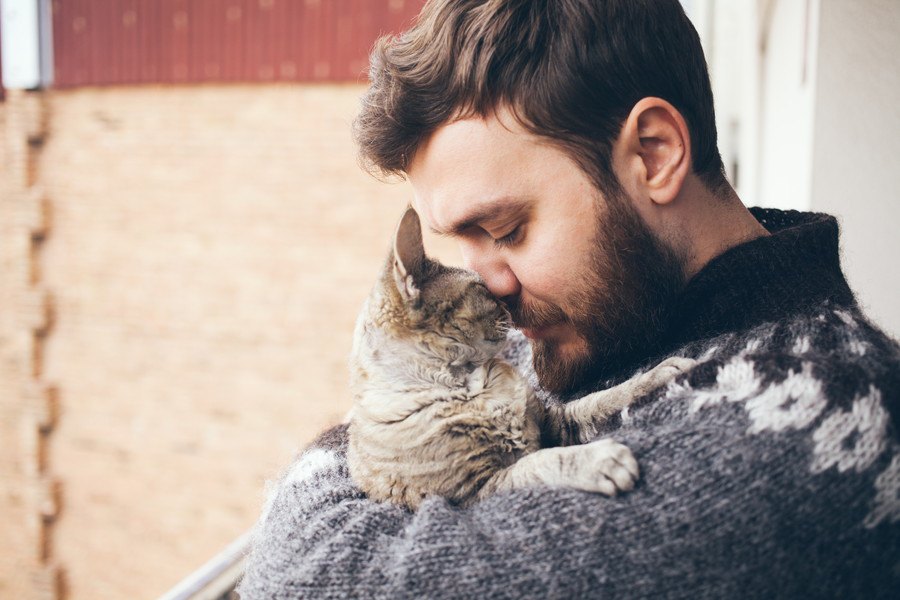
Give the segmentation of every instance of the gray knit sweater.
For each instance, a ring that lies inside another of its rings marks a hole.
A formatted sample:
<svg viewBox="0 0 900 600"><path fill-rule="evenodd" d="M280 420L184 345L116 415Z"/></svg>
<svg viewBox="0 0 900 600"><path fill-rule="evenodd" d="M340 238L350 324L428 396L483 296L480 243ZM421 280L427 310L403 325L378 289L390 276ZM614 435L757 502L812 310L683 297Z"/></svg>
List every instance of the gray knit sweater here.
<svg viewBox="0 0 900 600"><path fill-rule="evenodd" d="M608 386L669 355L689 356L702 362L690 372L624 411L603 434L629 446L641 465L641 478L633 492L613 498L562 488L539 487L499 494L464 511L439 498L427 499L416 513L367 500L349 478L345 457L346 427L329 430L299 456L274 487L258 524L245 575L238 589L242 599L333 598L554 598L630 597L715 598L900 597L900 349L861 314L839 268L837 222L825 215L755 210L754 214L774 235L735 247L711 262L686 287L655 350L597 376L593 388ZM518 357L527 363L527 345L517 344Z"/></svg>

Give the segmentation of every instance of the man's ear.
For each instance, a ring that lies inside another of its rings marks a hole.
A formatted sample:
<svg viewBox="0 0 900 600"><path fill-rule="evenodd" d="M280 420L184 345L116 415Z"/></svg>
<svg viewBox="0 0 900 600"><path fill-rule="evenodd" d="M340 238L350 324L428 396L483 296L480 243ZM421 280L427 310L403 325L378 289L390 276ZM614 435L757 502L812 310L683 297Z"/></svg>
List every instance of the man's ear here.
<svg viewBox="0 0 900 600"><path fill-rule="evenodd" d="M407 301L414 301L418 298L420 290L417 283L425 260L425 255L420 220L414 209L408 208L401 219L396 231L394 239L393 253L394 257L393 270L394 279L398 290Z"/></svg>
<svg viewBox="0 0 900 600"><path fill-rule="evenodd" d="M666 204L672 202L680 191L686 177L691 172L691 145L690 136L685 119L675 107L663 99L648 96L639 101L633 108L626 120L616 144L616 152L623 168L627 170L623 178L639 189L640 195L649 198L654 204Z"/></svg>

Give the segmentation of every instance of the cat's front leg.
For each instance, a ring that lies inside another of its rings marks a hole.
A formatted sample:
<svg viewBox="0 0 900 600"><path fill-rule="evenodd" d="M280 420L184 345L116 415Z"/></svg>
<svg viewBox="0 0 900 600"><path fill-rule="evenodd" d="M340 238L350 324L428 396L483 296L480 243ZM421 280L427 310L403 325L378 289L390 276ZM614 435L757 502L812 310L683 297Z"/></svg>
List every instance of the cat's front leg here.
<svg viewBox="0 0 900 600"><path fill-rule="evenodd" d="M482 486L477 495L477 499L481 500L499 491L516 489L536 485L564 486L613 496L619 491L630 491L639 475L638 465L630 450L625 446L610 439L604 439L584 445L542 449L526 455L510 466L496 473Z"/></svg>
<svg viewBox="0 0 900 600"><path fill-rule="evenodd" d="M551 428L555 428L560 446L590 442L595 438L602 427L611 417L635 401L670 381L696 364L695 360L679 357L671 357L645 372L615 387L588 395L574 401L547 409Z"/></svg>

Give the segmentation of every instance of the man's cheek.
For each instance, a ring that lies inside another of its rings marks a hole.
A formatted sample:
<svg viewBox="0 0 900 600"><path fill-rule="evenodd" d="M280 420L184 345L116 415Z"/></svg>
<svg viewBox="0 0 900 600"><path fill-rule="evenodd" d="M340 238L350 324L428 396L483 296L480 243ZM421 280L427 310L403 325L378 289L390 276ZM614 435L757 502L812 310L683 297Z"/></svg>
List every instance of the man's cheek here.
<svg viewBox="0 0 900 600"><path fill-rule="evenodd" d="M531 299L546 303L558 305L564 304L567 293L572 284L572 274L567 272L563 267L559 269L536 269L529 273L527 279L520 278L524 298L531 295Z"/></svg>

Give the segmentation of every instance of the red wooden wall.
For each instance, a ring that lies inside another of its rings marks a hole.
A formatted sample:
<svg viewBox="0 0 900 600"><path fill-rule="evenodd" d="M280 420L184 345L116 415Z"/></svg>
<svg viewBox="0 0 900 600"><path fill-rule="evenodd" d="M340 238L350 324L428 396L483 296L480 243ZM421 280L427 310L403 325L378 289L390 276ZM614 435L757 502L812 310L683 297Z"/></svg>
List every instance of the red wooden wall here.
<svg viewBox="0 0 900 600"><path fill-rule="evenodd" d="M364 81L369 51L379 35L404 30L419 12L425 0L53 0L54 87L109 84L252 81Z"/></svg>

